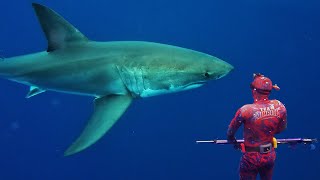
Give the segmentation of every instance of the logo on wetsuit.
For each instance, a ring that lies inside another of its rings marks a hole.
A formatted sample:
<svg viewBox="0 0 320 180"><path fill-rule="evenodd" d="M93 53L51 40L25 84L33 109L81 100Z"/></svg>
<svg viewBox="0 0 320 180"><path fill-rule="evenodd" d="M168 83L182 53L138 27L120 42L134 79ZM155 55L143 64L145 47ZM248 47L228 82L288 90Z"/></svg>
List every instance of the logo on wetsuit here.
<svg viewBox="0 0 320 180"><path fill-rule="evenodd" d="M255 119L258 119L262 117L269 116L278 116L279 118L280 114L279 116L279 111L280 107L277 108L276 109L272 103L270 106L262 108L258 108L261 110L254 113L254 115Z"/></svg>

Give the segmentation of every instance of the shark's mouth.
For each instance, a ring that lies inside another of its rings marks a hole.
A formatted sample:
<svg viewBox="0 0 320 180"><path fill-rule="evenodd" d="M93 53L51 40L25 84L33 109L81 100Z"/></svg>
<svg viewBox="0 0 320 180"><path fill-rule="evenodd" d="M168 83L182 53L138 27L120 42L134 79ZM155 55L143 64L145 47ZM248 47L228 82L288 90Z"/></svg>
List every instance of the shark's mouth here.
<svg viewBox="0 0 320 180"><path fill-rule="evenodd" d="M200 81L198 82L190 83L184 86L184 88L185 90L190 89L192 89L200 87L206 83L206 81Z"/></svg>
<svg viewBox="0 0 320 180"><path fill-rule="evenodd" d="M164 94L172 93L176 92L183 91L200 87L205 84L205 81L201 81L199 82L189 83L189 84L181 86L175 86L171 85L168 89L154 89L148 88L143 90L138 96L143 98L157 95Z"/></svg>

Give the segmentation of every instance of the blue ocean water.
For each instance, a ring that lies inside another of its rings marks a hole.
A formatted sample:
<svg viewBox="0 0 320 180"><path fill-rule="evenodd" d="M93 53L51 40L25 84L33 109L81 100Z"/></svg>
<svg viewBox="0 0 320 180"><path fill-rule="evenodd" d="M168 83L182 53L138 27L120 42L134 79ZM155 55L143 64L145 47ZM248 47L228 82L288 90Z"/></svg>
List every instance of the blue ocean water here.
<svg viewBox="0 0 320 180"><path fill-rule="evenodd" d="M0 108L0 180L68 180L72 179L83 180L125 180L130 179L148 180L179 179L183 180L238 179L238 165L241 153L234 151L231 146L217 146L209 144L196 144L195 140L225 138L227 127L236 110L244 104L252 102L249 86L253 72L261 72L268 76L281 87L280 91L272 94L272 98L277 98L286 105L288 112L288 129L277 137L320 137L318 112L320 98L319 61L320 3L316 0L272 0L264 1L245 0L241 1L231 0L175 1L171 0L151 1L144 0L94 1L79 0L49 1L37 1L55 10L91 39L102 41L125 40L136 40L151 41L175 45L193 49L214 55L234 65L235 69L231 74L217 81L212 82L201 88L184 92L137 100L111 130L97 143L87 150L70 157L64 157L63 152L80 133L92 111L92 98L51 92L47 92L29 99L24 99L29 87L1 79ZM8 57L41 51L47 47L45 38L31 6L31 0L1 1L0 12L0 56ZM320 148L310 151L302 146L292 149L282 146L277 150L277 159L273 179L317 179L320 165ZM241 130L237 136L241 139Z"/></svg>

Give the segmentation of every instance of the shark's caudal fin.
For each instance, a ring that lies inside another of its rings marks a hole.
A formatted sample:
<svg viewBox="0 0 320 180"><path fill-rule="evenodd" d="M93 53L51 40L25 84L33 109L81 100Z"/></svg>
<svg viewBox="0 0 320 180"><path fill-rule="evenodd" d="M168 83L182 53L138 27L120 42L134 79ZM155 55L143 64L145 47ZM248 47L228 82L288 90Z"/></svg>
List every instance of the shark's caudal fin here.
<svg viewBox="0 0 320 180"><path fill-rule="evenodd" d="M42 5L35 3L32 4L32 5L35 11L39 21L48 41L48 47L47 52L53 51L57 49L66 47L67 46L72 43L88 41L88 39L78 30L72 25L68 22L62 17L54 11Z"/></svg>
<svg viewBox="0 0 320 180"><path fill-rule="evenodd" d="M78 139L65 151L64 155L67 156L81 151L93 144L103 136L114 124L122 115L130 105L132 101L132 97L128 95L111 95L102 97L95 100L95 107L94 112L92 116L87 125Z"/></svg>

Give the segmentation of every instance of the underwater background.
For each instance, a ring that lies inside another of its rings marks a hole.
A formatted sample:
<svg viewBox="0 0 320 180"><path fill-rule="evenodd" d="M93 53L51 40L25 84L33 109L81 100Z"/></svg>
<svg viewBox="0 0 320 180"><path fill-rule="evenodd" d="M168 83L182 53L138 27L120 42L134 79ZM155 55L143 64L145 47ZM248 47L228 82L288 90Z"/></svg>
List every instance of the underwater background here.
<svg viewBox="0 0 320 180"><path fill-rule="evenodd" d="M320 41L320 0L197 0L143 0L107 0L103 1L85 0L44 1L36 1L51 8L60 14L90 39L101 41L133 40L150 41L181 46L214 55L232 64L236 68L231 74L217 81L213 81L200 88L189 91L136 100L124 115L108 133L97 143L83 152L67 157L63 157L63 152L77 137L86 123L93 109L93 98L52 92L47 92L28 99L24 98L28 90L27 86L0 79L0 180L106 180L126 180L130 179L147 180L179 179L184 180L238 179L238 165L241 154L228 145L196 144L195 140L225 139L227 127L237 109L243 105L252 102L249 86L254 72L262 72L280 86L281 91L272 93L271 98L277 98L285 104L288 112L288 128L276 138L286 138L301 137L320 138L320 121L319 117L320 87L319 63ZM46 40L31 6L31 0L0 1L0 56L8 57L46 50ZM277 158L274 173L274 179L319 179L320 153L319 147L312 151L302 145L292 149L282 144L277 150ZM237 137L242 138L242 131L238 131Z"/></svg>

